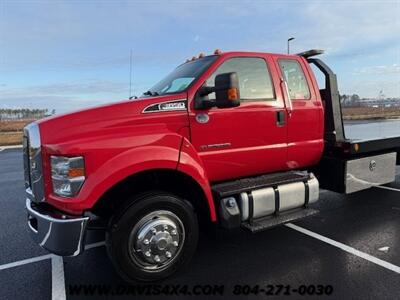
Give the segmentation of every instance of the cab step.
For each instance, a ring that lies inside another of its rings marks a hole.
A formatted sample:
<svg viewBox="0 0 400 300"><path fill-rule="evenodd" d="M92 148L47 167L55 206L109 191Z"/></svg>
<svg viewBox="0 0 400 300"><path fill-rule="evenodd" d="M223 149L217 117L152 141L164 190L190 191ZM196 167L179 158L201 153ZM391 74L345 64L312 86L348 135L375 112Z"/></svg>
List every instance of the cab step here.
<svg viewBox="0 0 400 300"><path fill-rule="evenodd" d="M297 182L305 182L310 179L310 173L305 172L293 171L286 172L269 174L226 182L216 184L212 186L212 190L214 194L217 198L223 198L242 193L258 189L277 186Z"/></svg>
<svg viewBox="0 0 400 300"><path fill-rule="evenodd" d="M319 211L315 209L308 208L304 209L299 209L295 211L290 211L280 214L276 216L275 215L262 218L253 220L247 223L243 223L241 226L246 229L254 233L266 230L286 223L291 222L317 214Z"/></svg>

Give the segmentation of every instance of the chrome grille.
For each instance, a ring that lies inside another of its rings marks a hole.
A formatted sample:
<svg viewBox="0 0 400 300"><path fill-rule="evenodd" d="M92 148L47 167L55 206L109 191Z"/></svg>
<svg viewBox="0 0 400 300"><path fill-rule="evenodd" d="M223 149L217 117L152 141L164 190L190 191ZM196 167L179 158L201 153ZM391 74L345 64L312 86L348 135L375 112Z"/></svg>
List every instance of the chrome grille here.
<svg viewBox="0 0 400 300"><path fill-rule="evenodd" d="M25 178L25 183L26 191L28 198L35 202L39 202L44 201L44 189L43 170L41 152L41 141L40 136L39 127L36 123L32 123L24 128L23 149L24 170Z"/></svg>
<svg viewBox="0 0 400 300"><path fill-rule="evenodd" d="M23 160L24 172L25 184L25 188L31 188L30 171L29 166L30 162L29 161L29 143L28 136L24 135L26 134L24 132L23 141Z"/></svg>

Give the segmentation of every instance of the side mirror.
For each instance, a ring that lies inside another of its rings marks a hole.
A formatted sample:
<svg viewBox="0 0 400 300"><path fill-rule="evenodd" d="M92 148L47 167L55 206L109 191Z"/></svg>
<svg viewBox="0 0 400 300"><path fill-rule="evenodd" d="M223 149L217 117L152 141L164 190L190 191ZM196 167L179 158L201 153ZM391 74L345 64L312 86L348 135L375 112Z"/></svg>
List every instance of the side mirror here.
<svg viewBox="0 0 400 300"><path fill-rule="evenodd" d="M232 72L230 73L226 73L220 74L215 77L215 88L214 86L216 97L216 101L215 103L218 108L225 108L236 107L240 105L240 95L238 77L236 72Z"/></svg>

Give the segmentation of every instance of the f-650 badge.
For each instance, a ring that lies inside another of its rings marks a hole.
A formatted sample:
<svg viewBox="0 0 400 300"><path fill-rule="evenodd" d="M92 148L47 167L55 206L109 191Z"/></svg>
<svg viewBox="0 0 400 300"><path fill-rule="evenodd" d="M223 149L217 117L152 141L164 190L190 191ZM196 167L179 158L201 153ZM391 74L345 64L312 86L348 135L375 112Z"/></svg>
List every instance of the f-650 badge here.
<svg viewBox="0 0 400 300"><path fill-rule="evenodd" d="M153 104L147 107L143 110L143 113L159 112L166 111L179 111L186 110L186 103L187 103L186 99L182 99L184 100L178 100L167 102Z"/></svg>
<svg viewBox="0 0 400 300"><path fill-rule="evenodd" d="M184 102L171 102L169 103L163 103L159 105L161 111L162 110L175 110L186 109L186 106Z"/></svg>

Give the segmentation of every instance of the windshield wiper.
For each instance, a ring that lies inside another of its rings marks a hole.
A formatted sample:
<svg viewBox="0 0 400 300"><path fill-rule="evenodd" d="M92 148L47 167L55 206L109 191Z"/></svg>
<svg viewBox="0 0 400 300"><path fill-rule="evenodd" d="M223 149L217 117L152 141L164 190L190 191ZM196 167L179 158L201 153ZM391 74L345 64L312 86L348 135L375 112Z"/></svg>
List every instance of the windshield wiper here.
<svg viewBox="0 0 400 300"><path fill-rule="evenodd" d="M144 93L142 94L144 95L153 96L157 96L160 95L156 92L153 92L149 90Z"/></svg>

